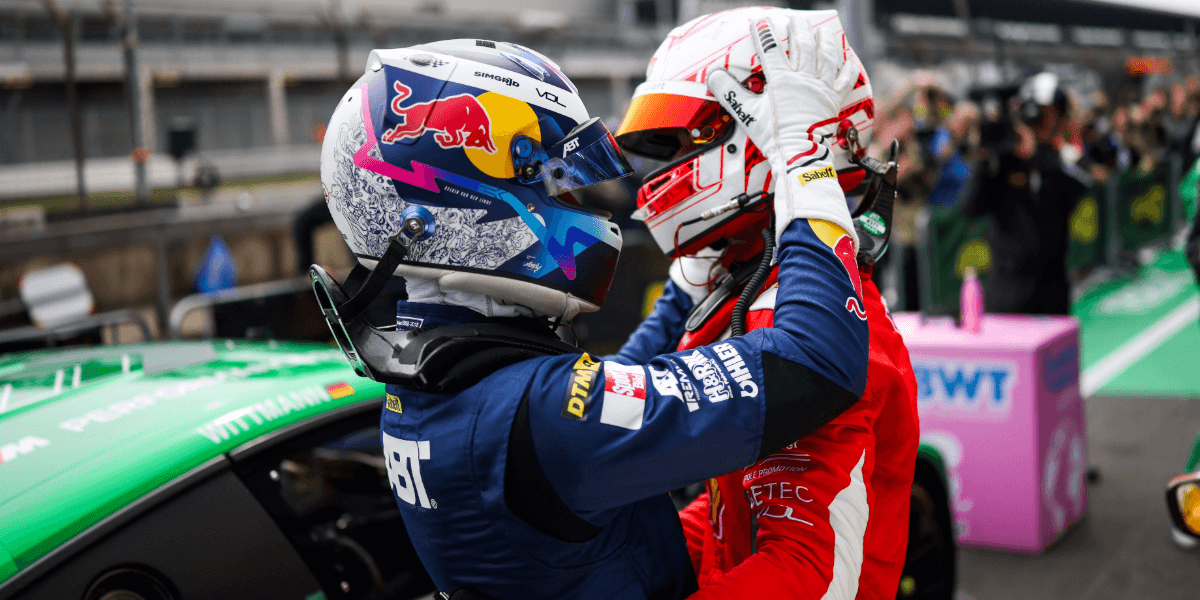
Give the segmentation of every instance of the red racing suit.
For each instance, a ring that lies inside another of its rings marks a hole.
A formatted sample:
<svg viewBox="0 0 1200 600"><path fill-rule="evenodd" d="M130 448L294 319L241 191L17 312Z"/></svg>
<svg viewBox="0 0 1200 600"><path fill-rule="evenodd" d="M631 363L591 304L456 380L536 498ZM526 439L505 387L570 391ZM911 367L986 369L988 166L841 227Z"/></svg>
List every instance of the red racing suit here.
<svg viewBox="0 0 1200 600"><path fill-rule="evenodd" d="M691 598L770 598L895 599L905 556L909 521L909 507L919 435L916 399L917 386L906 348L867 269L860 270L870 337L868 375L864 396L859 402L815 433L746 468L708 481L705 492L680 513L688 548L701 590ZM680 351L727 336L734 298L697 331L686 334L680 342ZM774 271L747 316L747 330L772 326L776 287Z"/></svg>

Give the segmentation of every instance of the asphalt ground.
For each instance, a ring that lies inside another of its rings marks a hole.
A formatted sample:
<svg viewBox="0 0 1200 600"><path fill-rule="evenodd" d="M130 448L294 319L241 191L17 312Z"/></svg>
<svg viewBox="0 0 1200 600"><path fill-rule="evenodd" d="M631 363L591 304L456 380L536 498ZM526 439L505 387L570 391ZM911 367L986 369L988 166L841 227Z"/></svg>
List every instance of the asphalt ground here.
<svg viewBox="0 0 1200 600"><path fill-rule="evenodd" d="M1171 541L1164 492L1167 480L1181 473L1200 425L1200 397L1161 399L1118 397L1093 397L1086 401L1089 462L1099 469L1099 480L1088 487L1089 514L1044 554L1026 555L962 547L959 552L959 600L1051 599L1060 600L1162 600L1200 598L1200 553L1181 550Z"/></svg>

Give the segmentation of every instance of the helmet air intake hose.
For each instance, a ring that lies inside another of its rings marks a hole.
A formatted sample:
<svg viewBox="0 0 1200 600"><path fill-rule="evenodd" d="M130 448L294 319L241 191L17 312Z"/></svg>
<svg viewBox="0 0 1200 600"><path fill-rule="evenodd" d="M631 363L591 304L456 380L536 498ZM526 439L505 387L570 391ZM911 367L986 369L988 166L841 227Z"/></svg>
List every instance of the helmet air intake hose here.
<svg viewBox="0 0 1200 600"><path fill-rule="evenodd" d="M746 334L746 320L749 308L760 291L768 276L774 253L774 239L773 226L762 229L762 235L764 246L762 257L756 270L741 293L735 305L731 319L731 332L733 336L741 336Z"/></svg>

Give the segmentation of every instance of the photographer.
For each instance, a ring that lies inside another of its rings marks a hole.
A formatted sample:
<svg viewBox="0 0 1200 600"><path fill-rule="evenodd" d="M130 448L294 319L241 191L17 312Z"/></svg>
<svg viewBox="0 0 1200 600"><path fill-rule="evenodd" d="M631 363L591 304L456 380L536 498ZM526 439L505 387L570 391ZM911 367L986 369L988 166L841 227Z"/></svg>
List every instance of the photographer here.
<svg viewBox="0 0 1200 600"><path fill-rule="evenodd" d="M949 157L950 146L943 122L953 110L950 98L939 88L935 76L926 72L916 72L910 76L906 83L878 105L875 147L876 155L882 155L893 140L899 142L897 194L889 252L877 266L877 270L895 272L899 286L895 309L903 311L920 310L920 282L917 263L917 214L929 204L932 190L937 186L942 165Z"/></svg>
<svg viewBox="0 0 1200 600"><path fill-rule="evenodd" d="M1003 120L988 127L994 134L985 136L983 180L977 193L964 204L964 211L969 217L989 216L988 235L992 257L986 289L986 307L989 312L1036 314L1069 314L1069 287L1065 263L1068 241L1068 220L1077 203L1091 184L1090 177L1072 165L1065 164L1059 152L1068 106L1066 94L1059 88L1057 77L1050 73L1041 73L1027 80L1017 94L1018 106L1010 105L1006 135L996 135Z"/></svg>

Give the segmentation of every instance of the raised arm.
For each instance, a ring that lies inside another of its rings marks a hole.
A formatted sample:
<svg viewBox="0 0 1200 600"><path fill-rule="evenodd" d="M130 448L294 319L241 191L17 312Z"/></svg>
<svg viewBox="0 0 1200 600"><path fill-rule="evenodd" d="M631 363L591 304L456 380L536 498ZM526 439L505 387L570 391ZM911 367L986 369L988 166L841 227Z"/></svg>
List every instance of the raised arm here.
<svg viewBox="0 0 1200 600"><path fill-rule="evenodd" d="M793 32L790 64L765 20L753 29L768 81L762 95L745 90L729 73L719 69L708 72L708 87L729 113L743 121L770 162L777 182L774 206L779 269L775 327L689 351L664 355L637 366L566 356L545 361L534 377L527 397L530 435L538 458L552 486L569 508L597 525L611 508L743 467L819 429L855 403L864 391L867 361L867 329L854 257L857 246L845 200L833 170L828 131L836 127L840 101L854 83L857 70L848 67L841 39L815 39L811 31ZM775 94L800 110L775 111Z"/></svg>
<svg viewBox="0 0 1200 600"><path fill-rule="evenodd" d="M710 270L715 260L708 258L680 257L671 264L668 281L664 284L663 295L657 300L651 313L639 326L616 355L606 356L605 360L627 365L646 363L656 356L676 350L685 331L685 324L692 308L710 292L708 282L714 277Z"/></svg>

